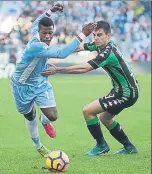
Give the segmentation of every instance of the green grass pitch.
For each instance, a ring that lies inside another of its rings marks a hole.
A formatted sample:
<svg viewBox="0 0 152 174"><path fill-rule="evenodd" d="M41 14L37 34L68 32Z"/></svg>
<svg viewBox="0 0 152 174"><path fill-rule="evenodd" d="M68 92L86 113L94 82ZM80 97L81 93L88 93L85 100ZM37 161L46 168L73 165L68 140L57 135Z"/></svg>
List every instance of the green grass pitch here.
<svg viewBox="0 0 152 174"><path fill-rule="evenodd" d="M110 144L111 152L103 156L91 157L84 156L84 153L91 149L94 145L94 141L88 131L85 124L82 114L83 107L90 102L108 93L111 88L111 83L108 76L75 76L54 76L49 78L53 86L57 104L59 119L54 123L57 133L57 137L54 139L50 139L45 133L39 121L38 121L41 140L43 144L52 150L62 150L67 153L70 159L70 166L66 173L69 174L142 174L150 174L151 148L151 140L150 136L151 128L151 75L138 75L137 78L140 84L140 97L137 103L131 108L124 110L121 114L116 117L116 119L122 126L131 140L137 147L139 149L139 153L135 155L125 155L117 156L112 154L122 146L114 140L106 129L102 126L103 131L108 143ZM38 154L33 145L25 126L23 117L17 112L13 98L11 94L8 80L0 80L0 174L36 174L51 173L40 169L44 164L42 157ZM40 114L40 112L37 108L37 119Z"/></svg>

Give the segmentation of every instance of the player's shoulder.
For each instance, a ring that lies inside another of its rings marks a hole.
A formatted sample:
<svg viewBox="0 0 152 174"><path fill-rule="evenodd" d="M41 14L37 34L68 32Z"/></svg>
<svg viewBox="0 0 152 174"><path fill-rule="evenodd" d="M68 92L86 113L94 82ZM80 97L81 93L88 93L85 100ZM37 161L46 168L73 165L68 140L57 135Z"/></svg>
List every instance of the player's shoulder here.
<svg viewBox="0 0 152 174"><path fill-rule="evenodd" d="M40 52L46 50L48 47L48 45L43 42L42 42L38 39L35 37L34 36L30 43L30 49L35 51L36 50Z"/></svg>
<svg viewBox="0 0 152 174"><path fill-rule="evenodd" d="M109 45L110 43L111 47L118 47L118 45L112 40L110 40Z"/></svg>
<svg viewBox="0 0 152 174"><path fill-rule="evenodd" d="M105 47L101 49L100 47L96 48L99 50L99 54L100 58L107 59L110 55L112 51L112 47L113 49L111 42L109 42Z"/></svg>
<svg viewBox="0 0 152 174"><path fill-rule="evenodd" d="M43 42L39 41L40 42L35 42L31 43L30 47L31 45L31 48L34 48L40 50L44 50L48 48L48 45Z"/></svg>
<svg viewBox="0 0 152 174"><path fill-rule="evenodd" d="M118 52L116 53L122 54L121 51L121 50L118 44L113 41L109 41L111 42L112 50L114 52Z"/></svg>
<svg viewBox="0 0 152 174"><path fill-rule="evenodd" d="M102 50L101 52L104 53L111 52L112 50L113 44L112 46L111 40Z"/></svg>
<svg viewBox="0 0 152 174"><path fill-rule="evenodd" d="M109 40L111 41L106 45L104 49L103 48L101 52L104 53L110 53L112 50L114 46L114 45L113 41Z"/></svg>

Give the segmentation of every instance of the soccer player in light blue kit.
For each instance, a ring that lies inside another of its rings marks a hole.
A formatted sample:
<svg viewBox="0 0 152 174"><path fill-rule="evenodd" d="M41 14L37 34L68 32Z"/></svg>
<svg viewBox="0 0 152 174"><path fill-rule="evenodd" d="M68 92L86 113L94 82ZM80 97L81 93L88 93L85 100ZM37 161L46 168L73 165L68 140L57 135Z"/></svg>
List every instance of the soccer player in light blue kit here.
<svg viewBox="0 0 152 174"><path fill-rule="evenodd" d="M39 152L45 159L50 151L41 143L39 136L38 127L36 119L36 111L33 104L37 104L41 110L43 114L40 116L40 120L46 132L51 138L55 137L55 129L51 123L57 119L57 112L56 103L54 98L53 89L51 85L48 81L48 77L44 77L39 74L47 68L47 60L50 58L61 58L61 59L65 58L73 52L79 45L82 40L92 32L96 24L92 23L86 25L82 28L82 32L72 40L69 44L62 48L54 47L49 46L51 41L53 37L54 27L53 21L51 19L51 14L58 11L63 13L63 6L58 3L45 13L38 17L34 22L31 28L31 32L33 37L29 42L26 47L23 54L21 61L17 64L16 69L14 73L11 78L11 82L12 90L15 100L17 108L20 113L24 115L27 128L30 134L30 136L34 143L38 152Z"/></svg>

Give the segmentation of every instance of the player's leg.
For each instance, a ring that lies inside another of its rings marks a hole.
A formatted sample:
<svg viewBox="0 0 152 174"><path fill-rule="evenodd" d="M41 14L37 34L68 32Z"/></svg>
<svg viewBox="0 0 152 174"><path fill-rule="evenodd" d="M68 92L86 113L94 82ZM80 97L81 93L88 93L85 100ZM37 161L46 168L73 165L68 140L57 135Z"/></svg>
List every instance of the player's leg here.
<svg viewBox="0 0 152 174"><path fill-rule="evenodd" d="M38 128L37 122L36 119L36 111L33 106L34 106L34 98L33 93L32 91L30 95L28 95L30 92L30 90L28 86L19 86L13 83L11 83L11 89L15 100L16 106L18 110L18 112L25 116L25 122L31 138L37 149L39 153L45 157L46 157L46 154L48 154L48 150L44 147L40 141L39 133Z"/></svg>
<svg viewBox="0 0 152 174"><path fill-rule="evenodd" d="M32 95L28 95L30 90L28 86L20 86L13 83L11 83L11 89L14 96L14 97L19 114L20 112L25 118L25 122L31 138L35 145L37 149L41 147L42 146L40 140L38 130L38 128L36 120L36 110L34 108L34 104L33 97ZM28 94L27 92L28 90Z"/></svg>
<svg viewBox="0 0 152 174"><path fill-rule="evenodd" d="M25 114L24 113L25 121L26 125L29 132L31 138L38 152L39 152L45 159L50 151L51 150L49 150L41 143L39 135L38 126L36 119L36 111L34 107L33 107L31 111L29 113Z"/></svg>
<svg viewBox="0 0 152 174"><path fill-rule="evenodd" d="M40 141L38 127L36 119L36 111L34 107L33 107L31 111L29 113L25 114L24 114L26 126L29 132L31 138L35 145L37 149L40 149L42 145Z"/></svg>
<svg viewBox="0 0 152 174"><path fill-rule="evenodd" d="M103 99L99 99L101 105L106 111L100 114L99 119L100 117L100 120L105 126L109 131L112 136L120 143L125 147L119 151L119 155L121 153L126 154L137 153L137 149L135 147L131 142L118 122L113 119L113 117L122 111L126 106L126 102L129 102L125 100L118 98L114 96L110 98L106 97L101 98Z"/></svg>
<svg viewBox="0 0 152 174"><path fill-rule="evenodd" d="M54 96L53 91L52 89L48 88L49 89L44 92L38 95L35 100L36 104L38 105L41 110L43 114L40 116L40 120L47 134L52 138L54 138L56 135L55 129L52 124L52 122L54 122L57 118L57 111L56 104Z"/></svg>
<svg viewBox="0 0 152 174"><path fill-rule="evenodd" d="M52 138L54 138L56 136L56 132L54 127L51 122L54 122L57 118L57 111L56 107L51 107L47 108L40 108L43 114L40 116L40 120L47 134Z"/></svg>
<svg viewBox="0 0 152 174"><path fill-rule="evenodd" d="M96 146L91 150L87 153L85 154L90 156L93 155L97 155L108 152L110 150L108 145L105 140L101 129L99 120L97 116L97 114L103 112L103 111L99 102L99 100L96 100L91 103L85 106L83 110L83 114L86 121L87 127L89 131L93 137L96 141Z"/></svg>
<svg viewBox="0 0 152 174"><path fill-rule="evenodd" d="M43 107L40 108L43 114L44 114L43 117L45 114L44 120L43 120L45 124L46 121L46 123L50 121L53 122L57 120L57 108L55 107L50 107L42 108Z"/></svg>

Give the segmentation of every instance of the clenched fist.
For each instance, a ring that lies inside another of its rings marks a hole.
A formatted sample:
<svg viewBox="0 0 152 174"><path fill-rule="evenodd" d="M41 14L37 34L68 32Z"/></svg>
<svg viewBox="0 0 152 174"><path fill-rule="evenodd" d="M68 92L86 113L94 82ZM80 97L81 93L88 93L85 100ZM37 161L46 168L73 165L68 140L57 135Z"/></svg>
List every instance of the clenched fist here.
<svg viewBox="0 0 152 174"><path fill-rule="evenodd" d="M63 6L59 3L56 4L50 9L52 13L53 11L53 13L57 11L63 12Z"/></svg>
<svg viewBox="0 0 152 174"><path fill-rule="evenodd" d="M89 36L96 27L98 25L95 23L88 23L90 24L86 24L84 27L83 25L82 32L85 36Z"/></svg>

